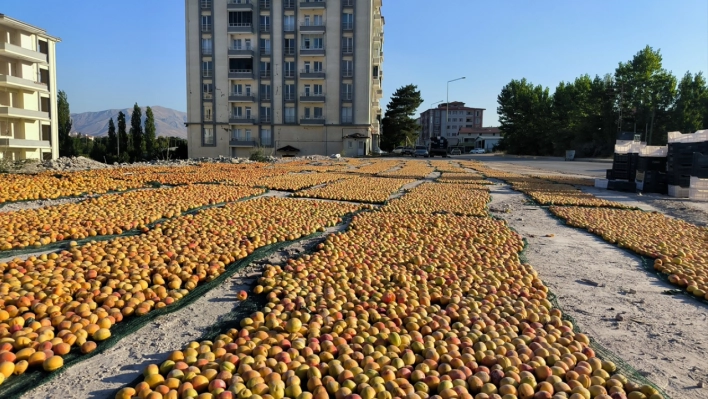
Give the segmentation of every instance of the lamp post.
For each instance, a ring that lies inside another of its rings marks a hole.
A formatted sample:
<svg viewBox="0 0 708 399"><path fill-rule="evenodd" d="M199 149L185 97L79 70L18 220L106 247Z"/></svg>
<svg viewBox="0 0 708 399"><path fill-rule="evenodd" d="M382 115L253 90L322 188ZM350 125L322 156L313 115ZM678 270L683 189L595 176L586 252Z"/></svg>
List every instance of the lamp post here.
<svg viewBox="0 0 708 399"><path fill-rule="evenodd" d="M459 77L461 78L454 79L447 82L447 94L446 101L447 99L446 107L446 111L445 130L445 136L447 136L448 125L449 121L449 83L460 80L465 79L467 78L465 77Z"/></svg>
<svg viewBox="0 0 708 399"><path fill-rule="evenodd" d="M431 113L429 117L429 128L430 132L429 136L430 136L432 136L433 130L434 132L433 119L433 114ZM439 101L435 102L430 105L430 109L433 109L434 104L435 105L443 102L443 99ZM427 147L427 142L429 139L429 137L428 138L427 140L423 138L422 137L421 145L426 145Z"/></svg>

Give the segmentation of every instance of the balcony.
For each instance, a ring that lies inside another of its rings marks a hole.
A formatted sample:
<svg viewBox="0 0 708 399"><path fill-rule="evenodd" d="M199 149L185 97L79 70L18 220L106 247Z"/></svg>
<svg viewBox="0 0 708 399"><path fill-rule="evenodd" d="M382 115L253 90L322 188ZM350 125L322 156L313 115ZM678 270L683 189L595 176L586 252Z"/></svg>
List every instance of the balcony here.
<svg viewBox="0 0 708 399"><path fill-rule="evenodd" d="M295 7L295 0L284 0L283 3L284 10L285 9L294 9Z"/></svg>
<svg viewBox="0 0 708 399"><path fill-rule="evenodd" d="M301 48L300 51L300 55L305 56L325 56L325 49L323 48Z"/></svg>
<svg viewBox="0 0 708 399"><path fill-rule="evenodd" d="M267 10L271 8L271 1L269 0L260 0L259 4L259 8L262 10Z"/></svg>
<svg viewBox="0 0 708 399"><path fill-rule="evenodd" d="M325 95L323 94L319 94L305 93L300 96L300 101L303 102L324 103L325 101Z"/></svg>
<svg viewBox="0 0 708 399"><path fill-rule="evenodd" d="M202 24L201 27L201 32L211 32L212 28L212 25L210 24Z"/></svg>
<svg viewBox="0 0 708 399"><path fill-rule="evenodd" d="M314 71L307 69L303 69L300 73L300 78L303 79L325 79L325 72L321 71Z"/></svg>
<svg viewBox="0 0 708 399"><path fill-rule="evenodd" d="M232 124L239 124L254 125L255 123L255 119L250 118L248 115L245 117L241 115L231 115L229 119L229 123Z"/></svg>
<svg viewBox="0 0 708 399"><path fill-rule="evenodd" d="M31 120L50 121L50 117L48 112L37 111L33 110L29 110L21 108L17 108L9 106L4 106L0 104L0 117L13 118Z"/></svg>
<svg viewBox="0 0 708 399"><path fill-rule="evenodd" d="M270 70L261 70L259 74L260 78L265 79L270 79L271 77L272 71Z"/></svg>
<svg viewBox="0 0 708 399"><path fill-rule="evenodd" d="M253 9L253 5L252 0L229 0L227 4L227 9L231 11L252 11Z"/></svg>
<svg viewBox="0 0 708 399"><path fill-rule="evenodd" d="M229 142L229 145L233 147L256 147L257 145L256 141L252 140L247 140L244 138L231 138Z"/></svg>
<svg viewBox="0 0 708 399"><path fill-rule="evenodd" d="M0 137L0 147L7 148L27 148L31 149L38 148L51 148L51 142L46 140L37 140L17 139L4 137Z"/></svg>
<svg viewBox="0 0 708 399"><path fill-rule="evenodd" d="M229 94L229 102L255 102L255 96L248 94L244 94L241 92L235 92Z"/></svg>
<svg viewBox="0 0 708 399"><path fill-rule="evenodd" d="M300 124L303 125L324 125L325 121L324 117L306 118L308 117L304 118L300 118Z"/></svg>
<svg viewBox="0 0 708 399"><path fill-rule="evenodd" d="M229 72L229 79L254 79L253 71L250 69L230 69Z"/></svg>
<svg viewBox="0 0 708 399"><path fill-rule="evenodd" d="M251 58L254 56L254 52L252 47L243 46L239 46L237 47L231 46L228 50L228 56L232 57L243 58Z"/></svg>
<svg viewBox="0 0 708 399"><path fill-rule="evenodd" d="M12 88L31 91L48 92L48 88L47 84L17 77L9 75L0 75L0 87Z"/></svg>
<svg viewBox="0 0 708 399"><path fill-rule="evenodd" d="M325 1L301 1L300 4L300 8L303 9L322 9L326 8L326 4Z"/></svg>
<svg viewBox="0 0 708 399"><path fill-rule="evenodd" d="M261 47L259 53L262 56L270 56L272 52L270 47Z"/></svg>
<svg viewBox="0 0 708 399"><path fill-rule="evenodd" d="M202 99L207 100L212 100L213 98L213 93L211 92L203 92L202 95Z"/></svg>
<svg viewBox="0 0 708 399"><path fill-rule="evenodd" d="M229 29L227 29L229 33L253 33L253 27L252 23L229 23L228 28Z"/></svg>
<svg viewBox="0 0 708 399"><path fill-rule="evenodd" d="M343 46L342 49L342 53L346 55L354 54L353 53L353 46Z"/></svg>
<svg viewBox="0 0 708 399"><path fill-rule="evenodd" d="M323 24L316 25L311 23L307 23L303 21L303 22L300 23L300 32L305 33L324 33L325 31L325 25Z"/></svg>

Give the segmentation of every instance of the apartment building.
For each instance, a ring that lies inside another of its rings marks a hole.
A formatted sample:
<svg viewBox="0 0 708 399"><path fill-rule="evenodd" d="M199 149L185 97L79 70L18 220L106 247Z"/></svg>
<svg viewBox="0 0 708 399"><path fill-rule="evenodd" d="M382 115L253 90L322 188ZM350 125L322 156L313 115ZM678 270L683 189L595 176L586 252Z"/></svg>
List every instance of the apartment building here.
<svg viewBox="0 0 708 399"><path fill-rule="evenodd" d="M367 155L377 141L381 116L380 100L382 96L383 30L384 20L381 14L382 0L186 0L186 27L189 157L213 157L218 156L247 157L257 147L272 155L326 155L337 153L347 156Z"/></svg>
<svg viewBox="0 0 708 399"><path fill-rule="evenodd" d="M486 109L478 108L466 107L464 102L455 101L448 104L444 103L440 104L435 108L424 111L421 115L421 133L418 140L419 145L427 145L431 137L442 136L449 139L458 135L461 128L482 128L483 124L483 114ZM446 113L448 121L445 125Z"/></svg>
<svg viewBox="0 0 708 399"><path fill-rule="evenodd" d="M57 158L59 154L58 145L56 70L55 44L61 40L49 35L42 29L0 14L0 159L20 160L25 159L36 159L41 160Z"/></svg>

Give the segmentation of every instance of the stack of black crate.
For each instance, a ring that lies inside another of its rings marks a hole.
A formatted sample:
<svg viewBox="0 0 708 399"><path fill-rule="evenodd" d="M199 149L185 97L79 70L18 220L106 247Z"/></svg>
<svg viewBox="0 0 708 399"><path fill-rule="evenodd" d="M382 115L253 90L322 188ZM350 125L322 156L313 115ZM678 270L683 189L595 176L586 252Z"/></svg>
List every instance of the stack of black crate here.
<svg viewBox="0 0 708 399"><path fill-rule="evenodd" d="M667 157L644 157L639 155L636 176L636 182L642 186L641 191L647 193L657 193L666 194L668 190Z"/></svg>
<svg viewBox="0 0 708 399"><path fill-rule="evenodd" d="M619 154L615 153L614 156L612 169L607 170L606 177L609 180L625 180L633 182L635 181L639 158L638 153Z"/></svg>
<svg viewBox="0 0 708 399"><path fill-rule="evenodd" d="M690 177L694 171L693 163L694 159L694 153L704 154L708 154L708 141L704 142L686 143L668 143L667 165L668 185L686 188L690 187ZM700 174L701 165L697 165L697 170Z"/></svg>

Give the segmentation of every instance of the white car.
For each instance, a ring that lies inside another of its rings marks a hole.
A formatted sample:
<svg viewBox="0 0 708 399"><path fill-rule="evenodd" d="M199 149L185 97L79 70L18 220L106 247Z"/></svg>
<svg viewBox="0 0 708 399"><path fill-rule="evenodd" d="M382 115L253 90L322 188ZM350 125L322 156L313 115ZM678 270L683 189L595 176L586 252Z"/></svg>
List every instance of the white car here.
<svg viewBox="0 0 708 399"><path fill-rule="evenodd" d="M481 148L477 148L470 151L469 154L482 154L486 153L485 149Z"/></svg>
<svg viewBox="0 0 708 399"><path fill-rule="evenodd" d="M450 153L450 155L461 155L461 150L458 148L453 148Z"/></svg>
<svg viewBox="0 0 708 399"><path fill-rule="evenodd" d="M404 147L402 146L398 146L397 148L396 146L392 152L395 154L402 154L404 149Z"/></svg>

